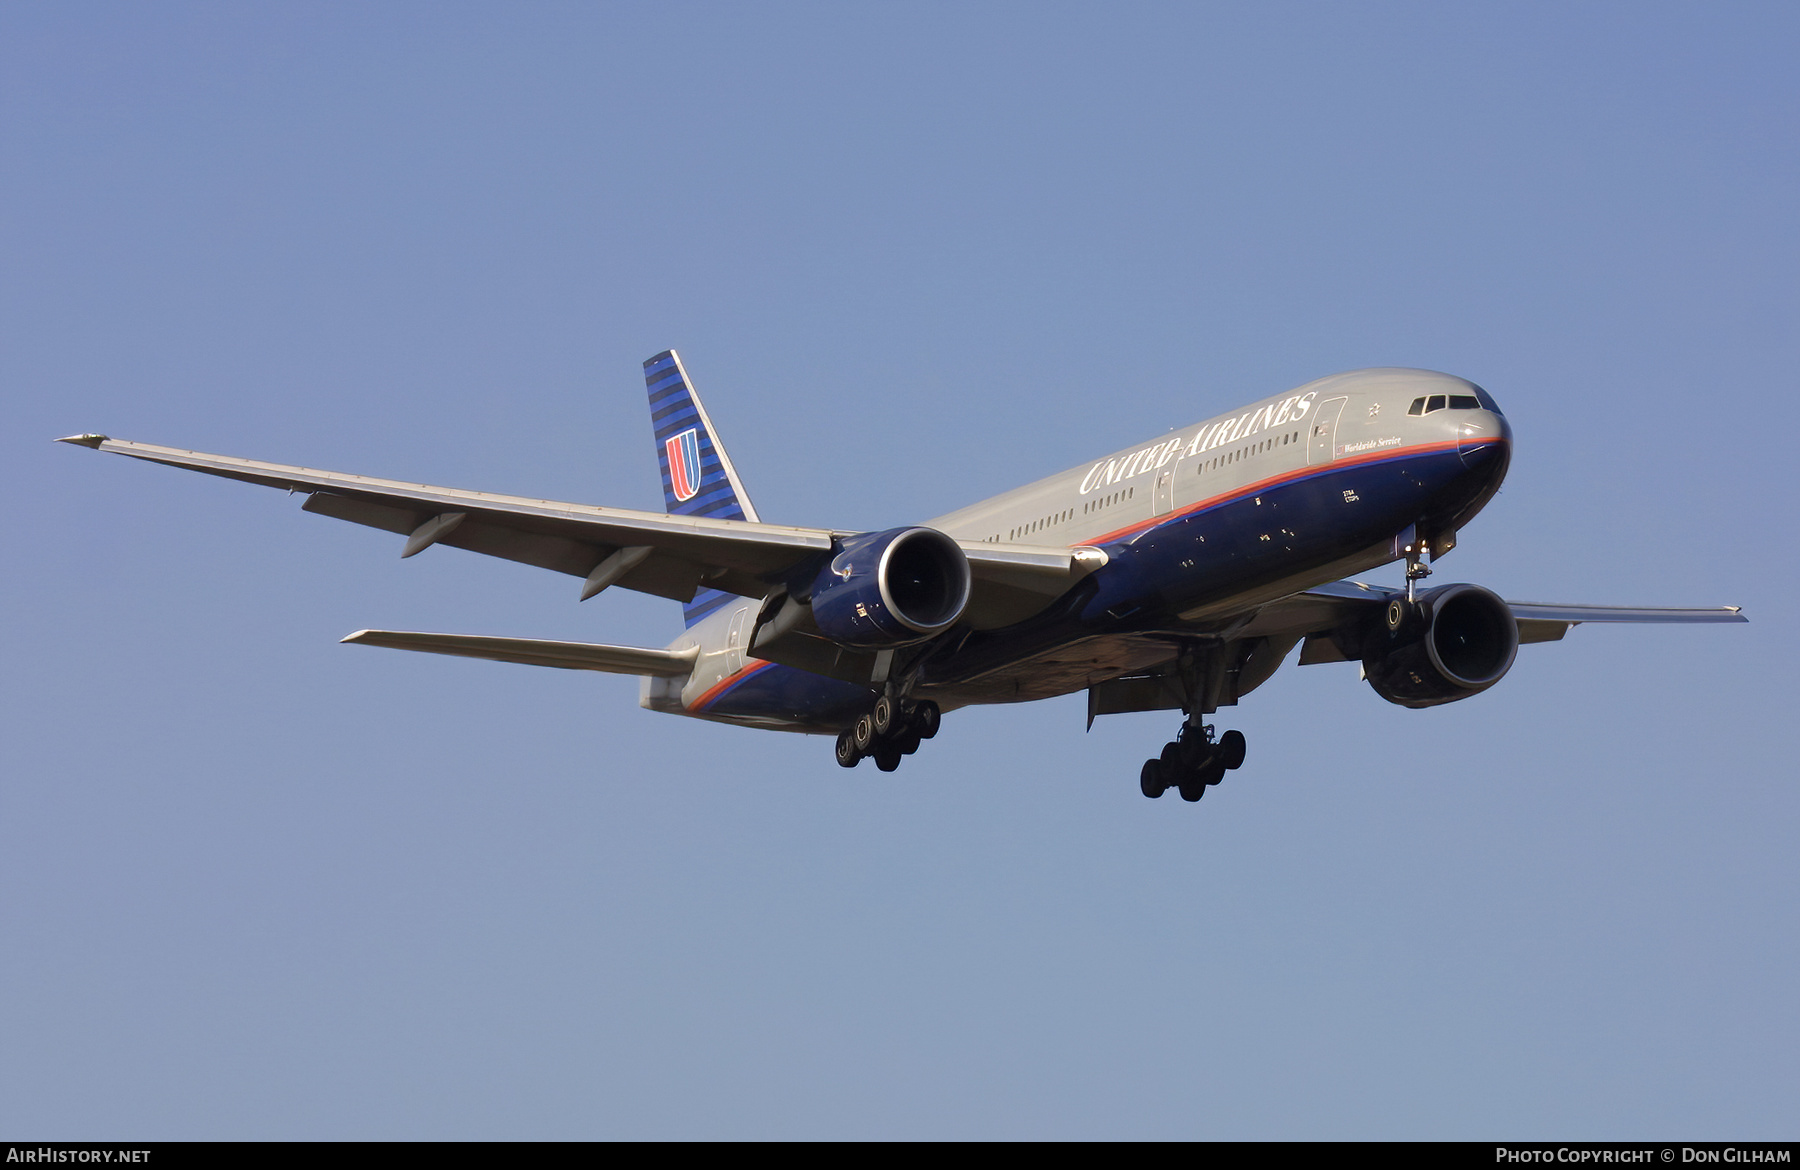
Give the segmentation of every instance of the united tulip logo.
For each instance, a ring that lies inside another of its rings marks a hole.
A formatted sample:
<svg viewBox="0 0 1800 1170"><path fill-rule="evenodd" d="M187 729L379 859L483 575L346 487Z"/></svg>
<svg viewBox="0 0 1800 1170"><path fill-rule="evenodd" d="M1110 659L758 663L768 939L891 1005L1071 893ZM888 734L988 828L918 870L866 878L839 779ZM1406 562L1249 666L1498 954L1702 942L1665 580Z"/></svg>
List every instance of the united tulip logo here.
<svg viewBox="0 0 1800 1170"><path fill-rule="evenodd" d="M691 428L666 440L665 447L668 463L671 489L677 501L684 502L692 498L698 493L701 479L697 428Z"/></svg>

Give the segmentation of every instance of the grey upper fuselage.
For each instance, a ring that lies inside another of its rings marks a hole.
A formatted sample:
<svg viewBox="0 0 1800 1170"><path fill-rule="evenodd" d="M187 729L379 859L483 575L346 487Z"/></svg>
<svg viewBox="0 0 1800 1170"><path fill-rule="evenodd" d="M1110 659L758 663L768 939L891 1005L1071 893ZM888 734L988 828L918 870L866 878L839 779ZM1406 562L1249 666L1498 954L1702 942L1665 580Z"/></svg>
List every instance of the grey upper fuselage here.
<svg viewBox="0 0 1800 1170"><path fill-rule="evenodd" d="M1439 410L1416 416L1406 414L1414 399L1436 395L1474 397L1478 389L1467 380L1438 372L1404 368L1375 368L1336 374L1141 443L925 522L957 538L1007 543L1064 546L1104 542L1109 535L1259 481L1369 450L1398 449L1459 440L1470 435L1511 435L1504 417L1484 409ZM1170 497L1161 499L1156 488L1166 474ZM1314 437L1312 428L1323 425L1329 433ZM1344 398L1333 415L1331 402Z"/></svg>

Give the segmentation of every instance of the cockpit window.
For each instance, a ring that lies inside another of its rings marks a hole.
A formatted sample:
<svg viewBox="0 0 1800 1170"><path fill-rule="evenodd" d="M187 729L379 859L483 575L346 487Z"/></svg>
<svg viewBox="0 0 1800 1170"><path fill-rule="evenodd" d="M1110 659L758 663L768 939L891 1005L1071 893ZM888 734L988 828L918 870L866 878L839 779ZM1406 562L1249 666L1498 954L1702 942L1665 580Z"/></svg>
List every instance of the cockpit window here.
<svg viewBox="0 0 1800 1170"><path fill-rule="evenodd" d="M1477 391L1480 397L1468 395L1436 395L1414 399L1406 413L1410 416L1417 416L1431 413L1444 409L1489 409L1498 412L1484 392Z"/></svg>
<svg viewBox="0 0 1800 1170"><path fill-rule="evenodd" d="M1491 412L1497 414L1501 413L1500 409L1492 397L1484 390L1477 385L1474 390L1478 400L1482 407Z"/></svg>

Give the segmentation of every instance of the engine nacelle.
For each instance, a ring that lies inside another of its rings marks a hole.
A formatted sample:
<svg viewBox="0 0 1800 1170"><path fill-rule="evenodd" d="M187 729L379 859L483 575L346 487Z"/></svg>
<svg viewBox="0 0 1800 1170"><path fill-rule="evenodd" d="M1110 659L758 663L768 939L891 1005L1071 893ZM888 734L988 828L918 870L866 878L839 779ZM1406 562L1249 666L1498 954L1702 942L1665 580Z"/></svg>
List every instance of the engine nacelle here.
<svg viewBox="0 0 1800 1170"><path fill-rule="evenodd" d="M889 648L921 641L949 628L961 617L970 597L972 576L966 555L952 538L932 528L911 527L849 537L811 585L810 598L814 620L824 635L842 645L866 648Z"/></svg>
<svg viewBox="0 0 1800 1170"><path fill-rule="evenodd" d="M1472 584L1454 584L1424 593L1418 599L1416 611L1396 634L1374 633L1365 640L1364 669L1368 684L1387 701L1411 708L1424 708L1467 698L1498 682L1512 665L1519 642L1515 617L1505 602L1489 590Z"/></svg>

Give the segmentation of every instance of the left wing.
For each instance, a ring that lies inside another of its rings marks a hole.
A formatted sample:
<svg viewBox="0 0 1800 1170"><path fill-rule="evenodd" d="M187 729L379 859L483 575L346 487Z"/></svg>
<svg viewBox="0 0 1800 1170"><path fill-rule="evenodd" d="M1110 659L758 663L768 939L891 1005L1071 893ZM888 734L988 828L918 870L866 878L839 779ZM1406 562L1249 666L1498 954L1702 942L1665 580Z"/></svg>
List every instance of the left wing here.
<svg viewBox="0 0 1800 1170"><path fill-rule="evenodd" d="M302 509L407 536L401 556L411 556L434 544L444 544L584 578L582 600L612 585L686 602L703 586L757 599L781 590L785 578L809 559L830 556L835 540L850 533L694 515L670 515L431 486L197 452L86 434L58 440L211 475L308 494ZM971 614L992 611L1016 620L1020 609L1039 610L1107 559L1100 550L958 542L969 560L975 585Z"/></svg>

